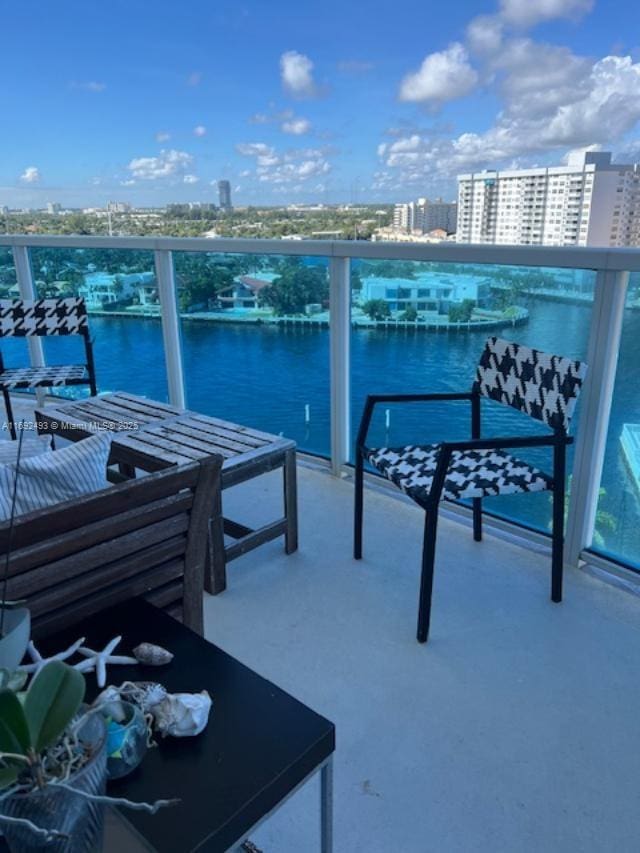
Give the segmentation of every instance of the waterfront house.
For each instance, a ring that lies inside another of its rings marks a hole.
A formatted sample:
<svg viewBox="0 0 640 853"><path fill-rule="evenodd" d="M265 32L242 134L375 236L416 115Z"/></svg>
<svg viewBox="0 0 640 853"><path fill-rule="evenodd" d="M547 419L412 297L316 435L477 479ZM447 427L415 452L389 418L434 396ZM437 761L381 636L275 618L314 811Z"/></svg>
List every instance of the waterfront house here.
<svg viewBox="0 0 640 853"><path fill-rule="evenodd" d="M220 291L218 298L221 307L245 310L254 310L258 308L259 294L264 288L270 286L274 279L278 277L276 273L260 272L250 275L243 275L236 278L233 285Z"/></svg>
<svg viewBox="0 0 640 853"><path fill-rule="evenodd" d="M78 295L85 299L88 310L97 310L120 303L130 302L135 294L139 298L141 304L146 304L151 298L151 294L156 288L154 272L148 272L121 274L112 274L100 271L90 271L84 275L84 282L78 289Z"/></svg>
<svg viewBox="0 0 640 853"><path fill-rule="evenodd" d="M472 300L478 308L485 306L490 294L490 285L486 278L476 276L445 273L424 273L414 279L400 278L385 278L372 276L363 278L359 297L360 305L372 300L385 300L392 312L404 311L411 307L420 313L447 314L451 305L459 304L466 300Z"/></svg>

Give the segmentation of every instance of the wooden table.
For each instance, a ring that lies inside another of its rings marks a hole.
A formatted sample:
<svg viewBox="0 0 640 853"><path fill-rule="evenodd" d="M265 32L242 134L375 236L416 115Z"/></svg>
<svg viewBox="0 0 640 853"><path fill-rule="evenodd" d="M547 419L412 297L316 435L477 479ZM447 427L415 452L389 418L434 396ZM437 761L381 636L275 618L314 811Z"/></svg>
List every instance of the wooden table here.
<svg viewBox="0 0 640 853"><path fill-rule="evenodd" d="M292 554L298 547L297 518L296 449L295 441L123 392L74 401L66 401L35 410L39 433L51 433L75 442L105 429L115 433L109 463L119 470L110 474L111 480L134 476L137 469L151 472L197 460L214 453L224 456L221 490L279 468L283 470L284 515L256 530L222 516L222 494L217 495L210 526L210 556L205 585L209 592L216 594L226 589L226 563L268 541L284 535L286 554ZM236 541L225 547L224 534Z"/></svg>
<svg viewBox="0 0 640 853"><path fill-rule="evenodd" d="M141 640L161 644L175 653L171 664L158 668L141 666L108 666L107 683L118 685L127 680L154 680L162 683L171 693L209 691L213 703L207 727L198 737L161 739L157 748L148 750L140 767L128 776L108 783L108 794L140 802L177 797L179 804L152 814L124 809L120 813L148 849L162 853L219 853L237 849L273 811L313 776L320 773L320 818L309 815L309 838L304 851L332 851L332 758L335 748L335 725L157 608L138 598L101 612L37 644L48 654L64 649L79 636L85 636L90 647L101 648L117 634L123 635L118 650L127 655ZM86 676L89 701L98 693L93 674ZM104 853L116 853L108 838Z"/></svg>

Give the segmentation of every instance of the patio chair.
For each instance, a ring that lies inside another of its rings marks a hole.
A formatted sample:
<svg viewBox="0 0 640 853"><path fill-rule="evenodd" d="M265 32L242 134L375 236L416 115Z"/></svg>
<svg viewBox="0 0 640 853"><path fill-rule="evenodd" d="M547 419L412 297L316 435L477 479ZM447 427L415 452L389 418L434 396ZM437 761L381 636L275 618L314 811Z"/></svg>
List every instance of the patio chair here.
<svg viewBox="0 0 640 853"><path fill-rule="evenodd" d="M59 299L43 299L34 301L18 300L0 300L0 337L34 337L80 335L84 340L86 364L6 368L0 352L0 383L4 399L8 424L13 440L16 435L10 396L12 390L34 390L38 388L89 385L92 397L97 393L92 345L89 333L87 314L84 299L75 297Z"/></svg>
<svg viewBox="0 0 640 853"><path fill-rule="evenodd" d="M356 444L355 474L354 558L362 558L363 494L364 461L368 462L425 510L425 518L417 638L421 644L427 641L429 630L439 500L472 499L474 540L482 539L482 497L551 490L553 495L551 598L554 603L562 600L566 448L573 440L567 432L586 371L585 363L552 355L491 336L486 342L471 391L466 393L397 394L367 396ZM471 411L471 441L452 441L416 446L370 448L365 445L374 407L379 403L469 400ZM549 427L552 434L481 438L481 397L513 408ZM553 448L553 471L551 476L509 454L510 448L546 446Z"/></svg>

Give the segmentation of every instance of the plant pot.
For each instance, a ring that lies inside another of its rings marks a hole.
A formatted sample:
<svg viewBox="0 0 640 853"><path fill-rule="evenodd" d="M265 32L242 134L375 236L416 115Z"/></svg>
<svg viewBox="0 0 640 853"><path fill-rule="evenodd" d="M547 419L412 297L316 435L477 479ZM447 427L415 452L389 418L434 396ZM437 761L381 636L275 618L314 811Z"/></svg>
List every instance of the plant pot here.
<svg viewBox="0 0 640 853"><path fill-rule="evenodd" d="M66 837L48 841L34 833L26 827L0 823L10 850L14 853L92 853L101 849L104 819L104 804L91 801L71 790L48 786L25 794L16 794L0 802L0 809L3 814L31 820L36 826L64 833ZM98 714L91 714L83 726L78 737L92 754L87 763L77 772L70 776L67 784L74 789L95 795L104 795L106 784L106 730L104 719Z"/></svg>
<svg viewBox="0 0 640 853"><path fill-rule="evenodd" d="M26 608L19 608L11 609L7 608L4 612L4 636L0 637L0 668L4 668L13 673L21 662L26 651L30 636L30 611Z"/></svg>

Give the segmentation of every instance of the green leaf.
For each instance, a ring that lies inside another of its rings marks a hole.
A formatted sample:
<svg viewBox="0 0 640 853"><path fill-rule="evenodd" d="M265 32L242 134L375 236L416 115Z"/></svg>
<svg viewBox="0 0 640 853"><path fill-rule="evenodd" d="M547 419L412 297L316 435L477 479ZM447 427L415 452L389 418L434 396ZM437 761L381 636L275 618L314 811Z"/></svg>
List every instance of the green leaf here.
<svg viewBox="0 0 640 853"><path fill-rule="evenodd" d="M0 689L0 752L9 752L21 754L25 754L31 745L30 732L22 705L14 692L8 688Z"/></svg>
<svg viewBox="0 0 640 853"><path fill-rule="evenodd" d="M16 781L18 777L19 769L16 767L7 767L3 768L0 768L0 790L8 787Z"/></svg>
<svg viewBox="0 0 640 853"><path fill-rule="evenodd" d="M24 707L32 742L36 752L40 752L55 742L70 723L77 712L84 697L85 689L85 681L83 675L76 670L61 661L51 661L43 667L31 684L25 698Z"/></svg>

